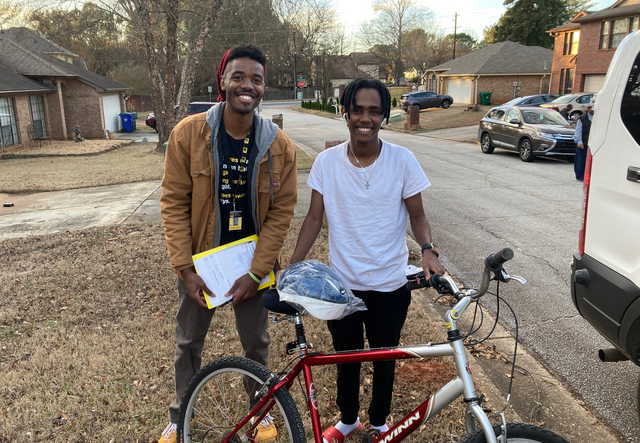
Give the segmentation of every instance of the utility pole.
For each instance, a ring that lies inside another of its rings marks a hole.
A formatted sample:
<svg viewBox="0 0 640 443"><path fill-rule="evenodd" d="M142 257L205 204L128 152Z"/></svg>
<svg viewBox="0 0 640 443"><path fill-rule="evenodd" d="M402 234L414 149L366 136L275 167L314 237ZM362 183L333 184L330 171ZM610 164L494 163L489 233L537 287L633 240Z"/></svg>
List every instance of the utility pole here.
<svg viewBox="0 0 640 443"><path fill-rule="evenodd" d="M293 76L294 88L294 100L297 100L297 69L296 65L297 59L296 44L296 40L295 29L293 34L294 52L294 64L293 68L294 68Z"/></svg>
<svg viewBox="0 0 640 443"><path fill-rule="evenodd" d="M453 59L457 58L456 57L456 49L457 29L457 18L458 16L457 11L454 15L454 30L453 49Z"/></svg>

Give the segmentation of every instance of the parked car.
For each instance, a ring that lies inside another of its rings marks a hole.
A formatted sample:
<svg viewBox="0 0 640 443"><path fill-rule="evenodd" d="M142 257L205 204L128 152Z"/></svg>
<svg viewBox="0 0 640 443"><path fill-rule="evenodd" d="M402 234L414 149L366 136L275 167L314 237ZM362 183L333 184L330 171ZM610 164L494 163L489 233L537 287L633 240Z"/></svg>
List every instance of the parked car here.
<svg viewBox="0 0 640 443"><path fill-rule="evenodd" d="M601 349L598 354L601 360L607 362L630 360L640 367L640 131L640 107L637 102L640 95L640 32L634 32L625 37L618 47L609 69L602 89L596 99L590 133L583 186L584 194L584 214L578 240L578 252L574 254L570 284L573 302L581 316L611 343L611 349ZM640 401L640 378L635 397ZM637 369L626 366L634 374L638 373Z"/></svg>
<svg viewBox="0 0 640 443"><path fill-rule="evenodd" d="M429 91L413 91L415 92L406 93L401 96L400 105L405 112L408 112L408 106L417 105L422 109L441 107L446 110L453 102L453 98L448 95L442 95Z"/></svg>
<svg viewBox="0 0 640 443"><path fill-rule="evenodd" d="M556 111L550 109L519 107L506 107L502 106L491 109L480 122L478 133L478 139L483 153L490 154L498 147L518 152L522 161L531 162L538 156L557 156L572 161L575 156L576 143L574 140L575 128Z"/></svg>
<svg viewBox="0 0 640 443"><path fill-rule="evenodd" d="M542 103L539 107L552 109L558 111L558 112L562 110L570 103L573 107L572 111L569 116L573 121L585 113L589 104L594 97L594 93L578 93L572 94L564 95L548 103Z"/></svg>
<svg viewBox="0 0 640 443"><path fill-rule="evenodd" d="M540 94L536 95L532 95L520 97L517 97L512 100L508 102L503 104L502 106L520 106L535 107L539 106L544 103L550 102L556 99L558 96L547 94Z"/></svg>
<svg viewBox="0 0 640 443"><path fill-rule="evenodd" d="M217 104L217 102L191 102L188 107L186 114L188 116L208 111L209 109ZM154 112L147 115L145 122L146 125L153 128L157 133L157 128L156 121ZM179 110L179 106L174 106L174 118L176 118Z"/></svg>

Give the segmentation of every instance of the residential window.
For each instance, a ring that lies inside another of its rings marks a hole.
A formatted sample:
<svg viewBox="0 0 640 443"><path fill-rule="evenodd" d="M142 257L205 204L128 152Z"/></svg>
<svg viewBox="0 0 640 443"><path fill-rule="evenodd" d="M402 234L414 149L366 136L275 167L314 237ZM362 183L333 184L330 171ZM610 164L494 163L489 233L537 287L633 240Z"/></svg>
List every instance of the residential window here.
<svg viewBox="0 0 640 443"><path fill-rule="evenodd" d="M578 49L580 36L580 31L576 31L574 32L569 32L565 34L564 55L573 55L578 53Z"/></svg>
<svg viewBox="0 0 640 443"><path fill-rule="evenodd" d="M0 98L0 140L5 148L6 147L11 146L18 143L18 137L14 109L13 99L11 97L7 98Z"/></svg>
<svg viewBox="0 0 640 443"><path fill-rule="evenodd" d="M558 92L559 94L563 94L564 88L564 82L566 73L566 69L561 69L560 79L560 83Z"/></svg>
<svg viewBox="0 0 640 443"><path fill-rule="evenodd" d="M602 23L601 28L601 33L600 40L599 49L608 49L609 38L610 26L610 21L606 21Z"/></svg>
<svg viewBox="0 0 640 443"><path fill-rule="evenodd" d="M640 106L637 105L640 103L640 55L637 56L626 85L625 91L622 99L620 112L622 121L635 141L640 145Z"/></svg>
<svg viewBox="0 0 640 443"><path fill-rule="evenodd" d="M638 30L639 28L639 17L632 17L630 20L630 32L634 32Z"/></svg>
<svg viewBox="0 0 640 443"><path fill-rule="evenodd" d="M629 21L627 18L613 21L612 33L609 48L617 48L621 42L627 34L629 25Z"/></svg>
<svg viewBox="0 0 640 443"><path fill-rule="evenodd" d="M43 96L30 96L29 99L30 103L32 123L35 131L36 136L41 137L46 137L48 136L45 118L43 99Z"/></svg>

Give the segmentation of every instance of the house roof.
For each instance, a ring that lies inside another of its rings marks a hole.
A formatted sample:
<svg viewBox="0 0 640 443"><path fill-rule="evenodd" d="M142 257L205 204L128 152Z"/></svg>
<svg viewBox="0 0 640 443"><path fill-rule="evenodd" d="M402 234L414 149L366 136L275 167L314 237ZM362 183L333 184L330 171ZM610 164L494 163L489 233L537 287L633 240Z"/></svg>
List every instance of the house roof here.
<svg viewBox="0 0 640 443"><path fill-rule="evenodd" d="M42 82L25 77L15 72L15 69L0 55L0 72L2 72L2 76L0 76L0 93L33 92L50 92L56 90L55 86L42 83Z"/></svg>
<svg viewBox="0 0 640 443"><path fill-rule="evenodd" d="M572 21L569 21L569 22L546 31L548 33L558 32L563 31L567 31L576 30L580 29L580 24Z"/></svg>
<svg viewBox="0 0 640 443"><path fill-rule="evenodd" d="M79 57L77 55L31 30L24 27L15 27L0 31L0 38L9 38L24 48L32 52L40 52L48 54L64 54L73 57Z"/></svg>
<svg viewBox="0 0 640 443"><path fill-rule="evenodd" d="M369 74L357 68L356 64L351 56L335 56L332 60L331 79L345 79L368 78L372 78Z"/></svg>
<svg viewBox="0 0 640 443"><path fill-rule="evenodd" d="M509 41L494 44L429 69L429 71L446 71L441 74L446 76L463 75L536 74L547 74L551 72L553 57L553 51L548 49L536 46L527 46Z"/></svg>
<svg viewBox="0 0 640 443"><path fill-rule="evenodd" d="M598 11L592 12L585 16L574 19L575 23L584 23L627 16L638 15L640 12L640 4L632 4L630 5L625 5L619 6L613 5L612 7Z"/></svg>
<svg viewBox="0 0 640 443"><path fill-rule="evenodd" d="M355 52L350 54L353 60L356 65L366 64L373 65L379 65L380 61L374 53L370 52Z"/></svg>
<svg viewBox="0 0 640 443"><path fill-rule="evenodd" d="M23 76L39 78L45 77L68 78L77 78L83 81L106 91L118 91L134 89L121 83L85 69L81 66L63 61L45 53L35 53L21 46L12 40L0 38L0 54L9 65L13 67L14 72Z"/></svg>

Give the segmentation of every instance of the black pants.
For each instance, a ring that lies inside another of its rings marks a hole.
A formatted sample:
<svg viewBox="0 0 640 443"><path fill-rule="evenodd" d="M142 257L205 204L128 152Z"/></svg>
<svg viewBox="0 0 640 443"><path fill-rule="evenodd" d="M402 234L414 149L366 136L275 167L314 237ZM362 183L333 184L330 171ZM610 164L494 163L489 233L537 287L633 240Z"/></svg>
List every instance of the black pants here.
<svg viewBox="0 0 640 443"><path fill-rule="evenodd" d="M365 301L368 311L359 311L341 320L328 321L328 326L333 338L334 350L340 351L364 349L364 341L363 324L365 328L370 348L383 348L397 346L411 300L411 293L404 286L392 292L353 291L354 295ZM368 412L371 425L382 426L390 412L395 368L395 360L373 362L374 369L372 399ZM346 424L354 424L358 416L361 363L337 364L337 404L341 412L341 421Z"/></svg>

